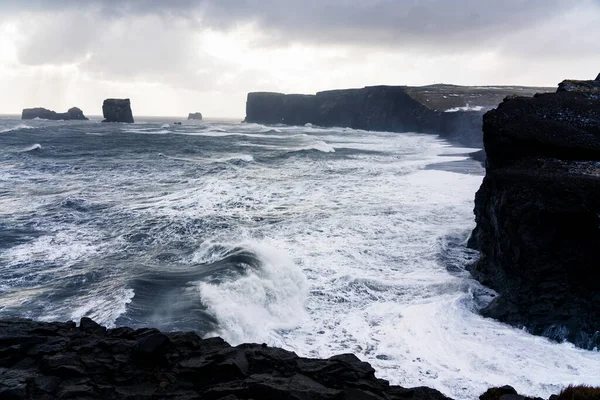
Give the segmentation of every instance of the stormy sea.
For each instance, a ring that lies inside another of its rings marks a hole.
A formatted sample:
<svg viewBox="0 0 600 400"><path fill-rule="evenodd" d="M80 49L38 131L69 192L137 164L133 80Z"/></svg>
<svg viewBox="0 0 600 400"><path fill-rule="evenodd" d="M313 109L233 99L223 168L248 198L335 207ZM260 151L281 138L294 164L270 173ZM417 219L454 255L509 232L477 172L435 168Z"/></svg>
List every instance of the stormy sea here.
<svg viewBox="0 0 600 400"><path fill-rule="evenodd" d="M404 386L430 386L458 399L473 399L492 386L509 384L525 395L549 396L568 384L597 383L600 375L600 352L581 350L568 343L556 343L480 316L476 311L495 295L475 281L464 268L478 256L464 245L474 225L473 198L483 178L483 167L464 154L475 149L457 148L433 135L372 132L338 128L266 126L214 120L173 126L168 118L139 118L135 125L103 124L98 121L24 121L4 116L0 121L0 317L18 316L45 321L78 320L85 315L107 326L155 327L167 330L193 330L204 336L221 336L233 344L256 342L283 347L312 358L350 352L373 365L379 377Z"/></svg>

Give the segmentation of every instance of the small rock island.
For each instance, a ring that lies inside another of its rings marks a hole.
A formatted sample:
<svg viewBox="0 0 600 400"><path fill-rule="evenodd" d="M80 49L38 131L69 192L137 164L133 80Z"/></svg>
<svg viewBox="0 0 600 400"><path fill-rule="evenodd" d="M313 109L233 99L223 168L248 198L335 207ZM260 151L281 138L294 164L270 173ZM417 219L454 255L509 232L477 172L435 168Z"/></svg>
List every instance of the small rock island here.
<svg viewBox="0 0 600 400"><path fill-rule="evenodd" d="M198 112L194 112L196 113L189 113L188 118L188 120L202 120L203 118L202 113Z"/></svg>
<svg viewBox="0 0 600 400"><path fill-rule="evenodd" d="M29 120L38 118L48 120L88 120L88 118L84 115L82 110L77 107L73 107L69 109L66 113L58 113L52 110L47 109L38 107L36 108L29 108L23 109L21 119L24 120Z"/></svg>
<svg viewBox="0 0 600 400"><path fill-rule="evenodd" d="M115 122L130 123L134 123L134 119L132 114L131 105L130 99L105 99L102 107L104 119L102 122Z"/></svg>

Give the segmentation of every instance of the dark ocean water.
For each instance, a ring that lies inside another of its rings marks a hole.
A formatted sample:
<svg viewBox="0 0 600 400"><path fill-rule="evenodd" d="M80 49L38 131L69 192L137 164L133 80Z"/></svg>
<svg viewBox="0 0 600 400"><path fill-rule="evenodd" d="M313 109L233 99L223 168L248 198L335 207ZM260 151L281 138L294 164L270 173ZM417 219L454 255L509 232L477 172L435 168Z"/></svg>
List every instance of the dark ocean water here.
<svg viewBox="0 0 600 400"><path fill-rule="evenodd" d="M233 343L264 342L292 349L302 355L323 357L349 351L374 364L379 376L406 386L431 385L456 398L472 398L490 385L511 384L525 394L547 395L566 383L596 383L600 372L599 353L585 352L567 344L556 344L476 315L479 298L489 292L471 279L463 267L477 256L463 246L473 224L473 197L482 180L482 166L462 155L468 150L455 148L431 135L368 132L337 128L264 126L217 120L173 126L170 119L146 119L131 125L84 122L23 121L0 117L0 317L18 316L44 320L66 320L89 316L106 325L194 330L203 335L220 335Z"/></svg>

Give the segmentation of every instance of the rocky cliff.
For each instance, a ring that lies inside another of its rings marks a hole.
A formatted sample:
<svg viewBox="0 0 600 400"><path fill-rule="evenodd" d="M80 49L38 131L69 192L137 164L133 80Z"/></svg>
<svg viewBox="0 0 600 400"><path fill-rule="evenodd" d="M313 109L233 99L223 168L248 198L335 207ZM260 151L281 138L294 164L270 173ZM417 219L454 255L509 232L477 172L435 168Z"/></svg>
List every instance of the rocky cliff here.
<svg viewBox="0 0 600 400"><path fill-rule="evenodd" d="M315 95L307 95L260 92L249 93L246 108L246 121L267 124L303 125L307 123L322 126L335 126L378 131L434 133L469 146L482 147L481 122L484 111L493 107L500 103L505 96L516 94L531 95L549 90L545 88L505 87L465 87L450 85L433 85L421 87L395 86L377 86L360 89L337 90L320 92Z"/></svg>
<svg viewBox="0 0 600 400"><path fill-rule="evenodd" d="M291 352L258 344L247 344L233 347L219 338L203 340L194 333L163 333L155 329L134 330L127 328L107 329L84 317L78 327L73 323L46 323L17 319L0 321L0 399L164 399L288 399L292 400L313 399L362 399L369 400L388 399L443 400L448 399L436 390L425 388L405 389L376 378L370 365L349 354L337 356L324 360L302 358Z"/></svg>
<svg viewBox="0 0 600 400"><path fill-rule="evenodd" d="M200 112L196 112L194 113L189 113L188 118L186 119L191 120L202 120L203 118L202 114Z"/></svg>
<svg viewBox="0 0 600 400"><path fill-rule="evenodd" d="M516 97L506 99L498 108L486 113L483 125L485 149L488 155L486 176L476 196L475 211L477 225L470 242L481 251L481 258L471 269L474 276L500 294L482 313L519 327L525 327L533 333L560 340L566 339L587 349L600 346L600 264L597 251L600 247L600 80L590 81L563 81L557 92L537 95L532 98Z"/></svg>
<svg viewBox="0 0 600 400"><path fill-rule="evenodd" d="M23 109L21 119L25 120L39 118L39 119L54 120L88 120L83 113L82 110L76 107L74 107L69 109L66 113L58 113L54 111L43 108L33 108Z"/></svg>
<svg viewBox="0 0 600 400"><path fill-rule="evenodd" d="M423 387L409 389L389 385L387 381L376 378L372 367L351 354L338 355L327 359L311 359L298 357L295 353L263 344L244 344L234 348L220 338L202 339L193 332L175 332L165 333L149 328L135 330L124 327L108 330L88 318L82 318L78 327L74 322L60 323L49 323L20 319L0 320L0 399L30 399L43 400L66 399L123 399L236 400L240 399L327 400L451 400L436 390ZM552 396L551 400L581 400L598 399L600 389L581 387L567 389L559 396ZM541 400L519 396L511 386L491 389L480 396L480 400Z"/></svg>
<svg viewBox="0 0 600 400"><path fill-rule="evenodd" d="M134 119L132 113L130 99L105 99L102 106L103 114L105 119L101 122L113 122L134 123Z"/></svg>

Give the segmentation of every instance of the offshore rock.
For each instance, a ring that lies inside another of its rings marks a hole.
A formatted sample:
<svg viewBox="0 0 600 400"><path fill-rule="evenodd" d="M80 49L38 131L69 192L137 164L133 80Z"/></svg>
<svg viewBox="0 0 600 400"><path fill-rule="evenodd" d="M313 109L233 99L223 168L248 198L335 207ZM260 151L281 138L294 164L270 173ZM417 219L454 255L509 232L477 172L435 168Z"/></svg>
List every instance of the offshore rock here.
<svg viewBox="0 0 600 400"><path fill-rule="evenodd" d="M191 120L202 120L203 118L202 114L199 112L195 112L197 113L189 113L188 118L186 119Z"/></svg>
<svg viewBox="0 0 600 400"><path fill-rule="evenodd" d="M376 378L370 365L349 354L336 356L323 360L302 358L292 352L257 344L248 344L232 347L220 338L202 339L194 333L175 332L163 333L155 329L141 329L119 328L107 330L89 319L82 320L79 328L73 323L46 323L20 319L0 320L0 398L15 399L176 399L279 399L302 400L337 399L393 400L398 399L431 400L448 400L440 392L427 388L407 389L389 385L387 381Z"/></svg>
<svg viewBox="0 0 600 400"><path fill-rule="evenodd" d="M33 108L23 109L21 119L24 120L34 119L36 118L50 120L88 120L88 118L83 114L82 110L76 107L72 107L65 113L57 113L54 111L43 108Z"/></svg>
<svg viewBox="0 0 600 400"><path fill-rule="evenodd" d="M130 99L105 99L102 106L103 114L105 119L101 122L115 122L130 123L134 123L134 119L132 113Z"/></svg>
<svg viewBox="0 0 600 400"><path fill-rule="evenodd" d="M320 126L333 126L376 131L433 133L468 146L482 147L481 126L484 112L498 105L504 97L515 94L532 95L538 92L547 92L549 88L503 87L466 87L451 85L431 85L420 87L398 86L376 86L359 89L336 90L320 92L315 95L287 94L266 92L249 93L246 108L246 122L269 124L304 125L308 123Z"/></svg>
<svg viewBox="0 0 600 400"><path fill-rule="evenodd" d="M469 243L481 252L481 258L471 269L472 274L480 281L497 291L500 295L483 310L482 314L519 327L526 327L530 332L559 340L567 340L588 349L600 346L600 263L597 256L600 243L600 96L598 92L600 81L563 81L557 92L537 95L532 98L516 97L506 99L499 107L484 116L484 143L487 154L486 175L475 200L476 228Z"/></svg>

